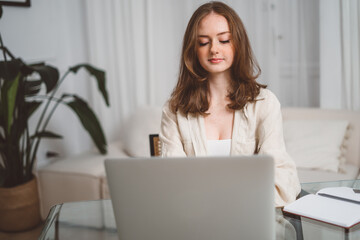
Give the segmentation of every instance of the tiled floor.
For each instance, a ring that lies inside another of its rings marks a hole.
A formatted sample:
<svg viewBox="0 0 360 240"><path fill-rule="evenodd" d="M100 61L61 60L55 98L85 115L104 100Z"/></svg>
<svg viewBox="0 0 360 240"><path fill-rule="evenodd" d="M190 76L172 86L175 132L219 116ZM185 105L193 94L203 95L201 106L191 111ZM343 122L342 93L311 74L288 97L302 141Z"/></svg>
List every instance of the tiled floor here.
<svg viewBox="0 0 360 240"><path fill-rule="evenodd" d="M24 232L11 233L5 232L0 232L0 240L37 240L39 237L43 227L43 223L41 223L35 228L31 230Z"/></svg>

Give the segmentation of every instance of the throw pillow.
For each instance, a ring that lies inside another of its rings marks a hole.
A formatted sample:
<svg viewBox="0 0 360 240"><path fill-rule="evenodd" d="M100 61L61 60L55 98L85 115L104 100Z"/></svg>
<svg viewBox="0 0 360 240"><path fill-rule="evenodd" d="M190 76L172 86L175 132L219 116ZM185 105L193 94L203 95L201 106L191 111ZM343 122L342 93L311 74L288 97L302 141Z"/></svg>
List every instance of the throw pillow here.
<svg viewBox="0 0 360 240"><path fill-rule="evenodd" d="M298 168L303 168L316 169L335 172L338 172L342 162L344 161L345 139L346 132L349 122L341 120L330 120L326 121L312 120L289 120L284 122L284 137L287 150L289 154L294 160Z"/></svg>

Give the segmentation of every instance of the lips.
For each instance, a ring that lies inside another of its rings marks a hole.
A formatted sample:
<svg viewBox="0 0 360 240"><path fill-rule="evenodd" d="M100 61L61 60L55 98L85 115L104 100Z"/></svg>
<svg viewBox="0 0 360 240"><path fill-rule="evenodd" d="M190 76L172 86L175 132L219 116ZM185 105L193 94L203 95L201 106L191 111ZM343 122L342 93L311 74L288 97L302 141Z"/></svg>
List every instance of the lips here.
<svg viewBox="0 0 360 240"><path fill-rule="evenodd" d="M214 63L219 63L225 60L223 59L225 58L212 58L208 60L209 62Z"/></svg>

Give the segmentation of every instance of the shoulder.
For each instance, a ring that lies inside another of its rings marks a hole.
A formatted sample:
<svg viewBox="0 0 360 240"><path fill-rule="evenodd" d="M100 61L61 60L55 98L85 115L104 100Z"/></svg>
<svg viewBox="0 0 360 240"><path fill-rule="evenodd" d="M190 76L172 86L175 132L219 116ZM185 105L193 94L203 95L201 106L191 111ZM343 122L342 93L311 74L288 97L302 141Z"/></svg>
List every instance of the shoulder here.
<svg viewBox="0 0 360 240"><path fill-rule="evenodd" d="M170 102L169 101L165 102L165 103L162 108L162 120L164 121L166 119L170 119L175 120L176 118L176 113L175 115L171 109L170 104Z"/></svg>
<svg viewBox="0 0 360 240"><path fill-rule="evenodd" d="M278 99L274 93L270 90L261 88L259 95L256 98L255 102L248 103L244 109L246 115L252 117L252 118L261 119L273 114L275 114L280 111L281 107L281 105Z"/></svg>
<svg viewBox="0 0 360 240"><path fill-rule="evenodd" d="M257 115L260 114L265 114L274 110L275 109L280 109L281 105L278 99L274 93L271 90L262 88L260 91L259 95L256 97L254 102L251 102L247 103L244 109L247 112L252 112Z"/></svg>
<svg viewBox="0 0 360 240"><path fill-rule="evenodd" d="M181 111L179 111L173 112L170 105L170 101L169 100L163 105L162 112L162 118L169 118L176 121L183 118L188 118L179 112Z"/></svg>
<svg viewBox="0 0 360 240"><path fill-rule="evenodd" d="M266 102L279 102L278 98L276 96L271 90L263 88L262 87L259 94L256 98L256 100Z"/></svg>
<svg viewBox="0 0 360 240"><path fill-rule="evenodd" d="M162 109L163 114L165 111L165 113L172 112L170 109L170 103L168 99L163 106Z"/></svg>

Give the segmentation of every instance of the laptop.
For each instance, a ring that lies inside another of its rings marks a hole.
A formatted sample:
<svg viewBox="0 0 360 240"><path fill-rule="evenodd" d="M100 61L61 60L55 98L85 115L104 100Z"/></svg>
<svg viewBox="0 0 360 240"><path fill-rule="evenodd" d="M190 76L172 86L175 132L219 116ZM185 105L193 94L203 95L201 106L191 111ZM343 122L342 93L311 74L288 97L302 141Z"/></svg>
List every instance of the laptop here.
<svg viewBox="0 0 360 240"><path fill-rule="evenodd" d="M216 240L261 239L275 239L274 175L274 167L272 157L255 155L253 156L221 157L156 158L137 158L109 159L105 160L105 165L119 239L124 240Z"/></svg>

